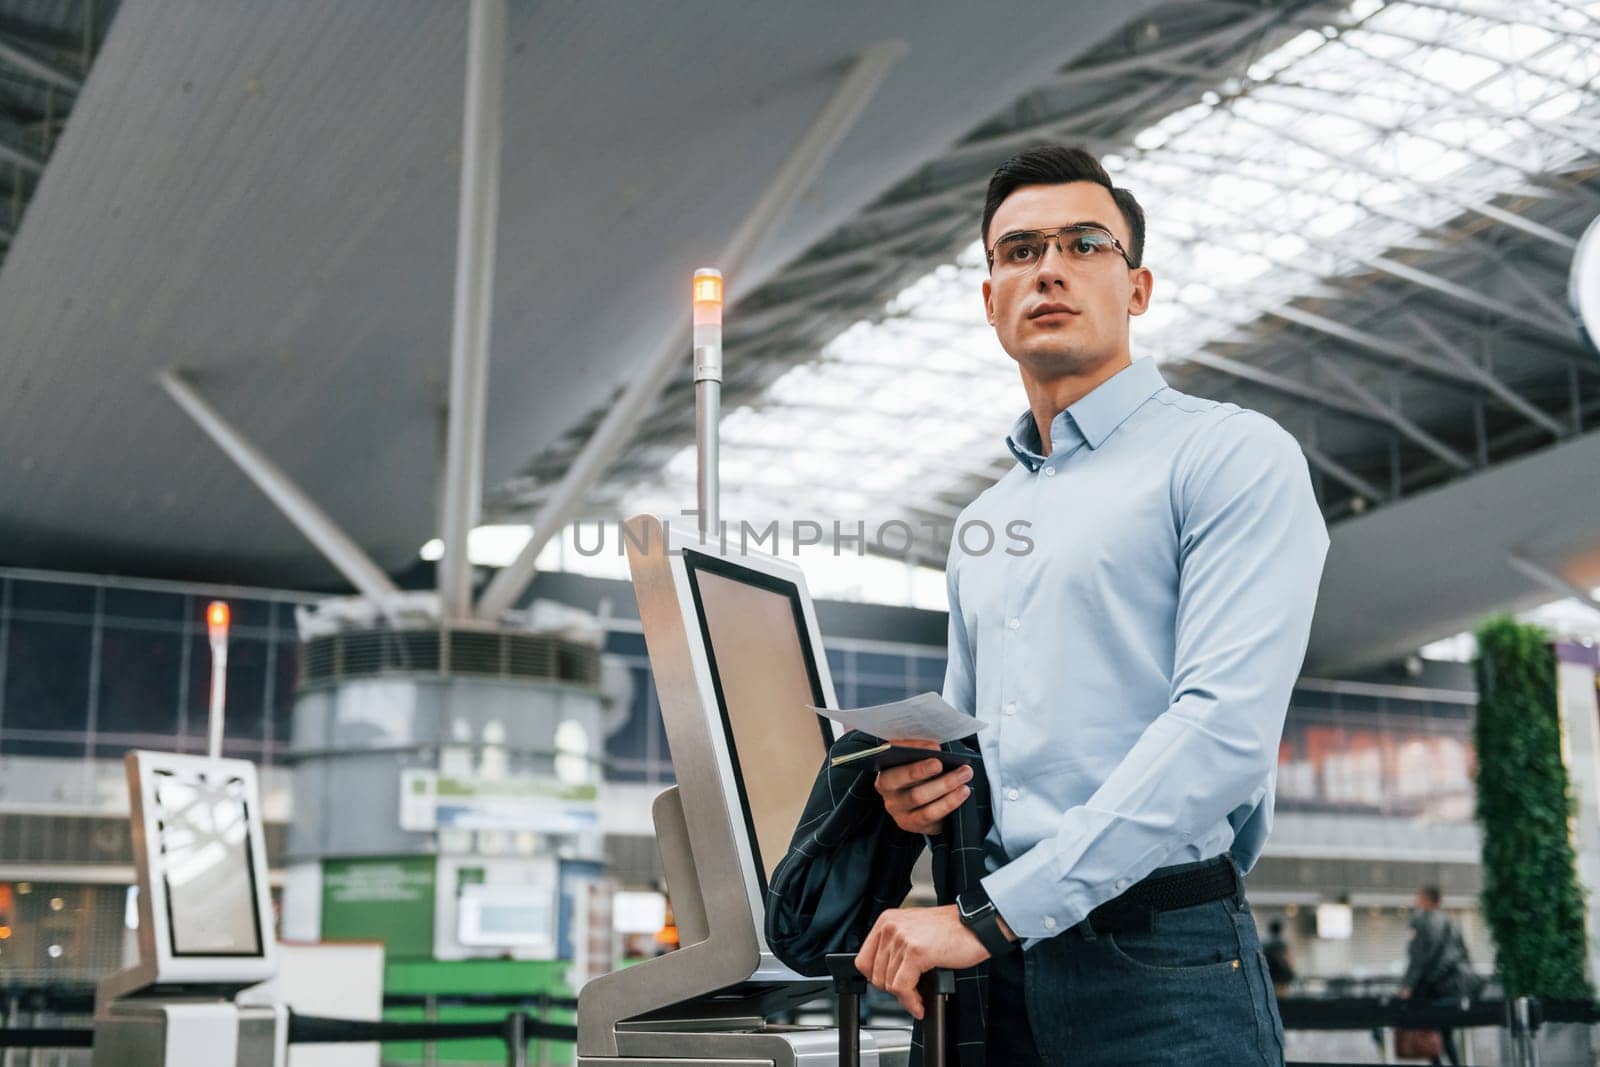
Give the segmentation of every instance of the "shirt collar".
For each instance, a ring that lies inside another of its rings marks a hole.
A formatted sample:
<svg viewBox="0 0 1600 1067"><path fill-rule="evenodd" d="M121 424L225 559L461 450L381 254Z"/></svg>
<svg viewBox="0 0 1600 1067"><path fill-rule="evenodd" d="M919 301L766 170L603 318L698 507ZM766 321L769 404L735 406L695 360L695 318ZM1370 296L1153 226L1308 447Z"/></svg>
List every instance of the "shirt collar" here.
<svg viewBox="0 0 1600 1067"><path fill-rule="evenodd" d="M1137 359L1056 416L1052 422L1052 452L1065 452L1079 439L1095 450L1150 397L1167 385L1153 357ZM1031 411L1025 411L1015 422L1006 440L1007 446L1016 458L1031 471L1037 470L1046 458L1040 453L1042 443Z"/></svg>

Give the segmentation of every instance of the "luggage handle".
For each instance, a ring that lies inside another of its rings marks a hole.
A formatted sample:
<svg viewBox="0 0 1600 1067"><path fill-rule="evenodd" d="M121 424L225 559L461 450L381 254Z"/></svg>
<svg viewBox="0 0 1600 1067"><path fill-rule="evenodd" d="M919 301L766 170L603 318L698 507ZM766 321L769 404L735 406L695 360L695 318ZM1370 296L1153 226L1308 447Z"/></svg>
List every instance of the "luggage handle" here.
<svg viewBox="0 0 1600 1067"><path fill-rule="evenodd" d="M837 1023L839 1034L839 1067L860 1067L860 1005L868 984L866 978L855 967L856 953L834 953L826 955L826 962L837 998ZM944 1067L948 1057L948 1000L955 990L955 973L951 970L942 968L927 972L918 984L925 1004L923 1064L927 1067Z"/></svg>

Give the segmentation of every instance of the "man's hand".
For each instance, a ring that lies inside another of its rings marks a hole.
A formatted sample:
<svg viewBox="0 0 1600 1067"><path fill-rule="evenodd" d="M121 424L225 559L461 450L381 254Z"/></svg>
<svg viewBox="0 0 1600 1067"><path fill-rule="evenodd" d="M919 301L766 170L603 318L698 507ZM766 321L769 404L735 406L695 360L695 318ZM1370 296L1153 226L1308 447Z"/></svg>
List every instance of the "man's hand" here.
<svg viewBox="0 0 1600 1067"><path fill-rule="evenodd" d="M856 958L856 967L875 986L895 996L906 1010L916 1019L923 1019L924 1007L917 986L923 974L937 968L964 969L987 959L989 955L976 935L961 922L955 905L930 908L890 909L879 916Z"/></svg>
<svg viewBox="0 0 1600 1067"><path fill-rule="evenodd" d="M898 827L907 832L922 834L936 834L941 831L944 818L959 807L971 793L969 783L974 769L966 765L942 774L943 765L936 758L898 766L878 773L874 785L883 798L886 810ZM891 743L904 746L938 749L937 743L917 740L899 740Z"/></svg>

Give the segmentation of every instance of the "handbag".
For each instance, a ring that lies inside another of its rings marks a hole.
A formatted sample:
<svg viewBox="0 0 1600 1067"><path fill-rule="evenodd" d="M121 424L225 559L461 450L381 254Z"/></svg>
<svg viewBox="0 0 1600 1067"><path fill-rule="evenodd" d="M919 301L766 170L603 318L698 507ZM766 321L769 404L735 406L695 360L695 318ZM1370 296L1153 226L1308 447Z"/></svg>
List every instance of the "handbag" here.
<svg viewBox="0 0 1600 1067"><path fill-rule="evenodd" d="M1395 1031L1394 1049L1396 1057L1404 1059L1423 1059L1431 1062L1442 1057L1443 1048L1441 1032L1437 1030L1413 1029L1402 1028Z"/></svg>

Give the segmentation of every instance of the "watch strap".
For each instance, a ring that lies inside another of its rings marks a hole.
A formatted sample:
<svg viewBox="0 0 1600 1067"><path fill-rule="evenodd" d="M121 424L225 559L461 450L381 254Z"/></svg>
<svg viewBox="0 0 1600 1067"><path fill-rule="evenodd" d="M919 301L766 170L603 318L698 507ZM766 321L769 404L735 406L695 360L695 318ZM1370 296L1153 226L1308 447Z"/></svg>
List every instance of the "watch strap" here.
<svg viewBox="0 0 1600 1067"><path fill-rule="evenodd" d="M972 930L992 958L1008 954L1018 946L1005 935L1001 927L999 913L985 891L980 888L958 895L956 903L959 916L963 924Z"/></svg>

